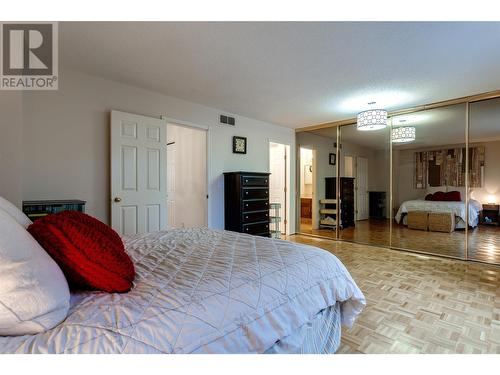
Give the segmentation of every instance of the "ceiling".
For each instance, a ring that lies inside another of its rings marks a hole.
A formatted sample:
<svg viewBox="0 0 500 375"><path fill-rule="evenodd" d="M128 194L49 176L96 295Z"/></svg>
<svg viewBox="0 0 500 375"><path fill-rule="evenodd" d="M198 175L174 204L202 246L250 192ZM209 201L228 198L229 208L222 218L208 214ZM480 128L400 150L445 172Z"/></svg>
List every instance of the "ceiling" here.
<svg viewBox="0 0 500 375"><path fill-rule="evenodd" d="M465 144L466 129L465 120L466 107L464 103L451 106L433 109L395 117L391 119L393 126L412 126L416 128L416 141L403 144L393 144L398 149L410 149L449 145ZM500 98L470 104L470 119L469 142L480 142L500 140ZM375 131L358 131L355 124L341 127L341 136L342 142L350 143L377 150L389 150L389 127ZM336 137L336 128L332 127L313 131L311 133L330 138L334 141Z"/></svg>
<svg viewBox="0 0 500 375"><path fill-rule="evenodd" d="M371 101L376 101L378 106L392 110L500 89L500 23L386 22L274 22L270 23L254 22L238 23L228 22L198 23L186 22L65 22L60 24L60 62L61 66L152 90L233 113L293 128L353 117Z"/></svg>

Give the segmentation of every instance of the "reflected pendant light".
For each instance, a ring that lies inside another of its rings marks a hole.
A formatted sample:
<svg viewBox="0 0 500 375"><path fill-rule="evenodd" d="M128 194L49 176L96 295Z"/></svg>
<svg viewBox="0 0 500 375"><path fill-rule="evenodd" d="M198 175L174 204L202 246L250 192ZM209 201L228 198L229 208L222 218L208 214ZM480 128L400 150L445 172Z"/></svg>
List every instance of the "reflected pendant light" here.
<svg viewBox="0 0 500 375"><path fill-rule="evenodd" d="M414 141L416 137L416 131L415 127L409 126L405 127L401 127L393 128L392 131L392 142L395 143L405 143Z"/></svg>
<svg viewBox="0 0 500 375"><path fill-rule="evenodd" d="M364 131L370 131L382 129L387 126L387 111L383 109L371 109L359 113L357 116L357 130ZM368 104L373 104L376 102L372 102Z"/></svg>

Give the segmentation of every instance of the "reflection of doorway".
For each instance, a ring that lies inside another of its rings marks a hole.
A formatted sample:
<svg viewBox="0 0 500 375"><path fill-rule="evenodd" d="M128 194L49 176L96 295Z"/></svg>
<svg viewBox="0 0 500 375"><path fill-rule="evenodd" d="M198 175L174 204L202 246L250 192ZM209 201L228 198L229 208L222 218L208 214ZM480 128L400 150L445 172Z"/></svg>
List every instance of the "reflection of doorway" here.
<svg viewBox="0 0 500 375"><path fill-rule="evenodd" d="M290 233L289 226L289 193L288 183L290 174L290 164L289 160L290 146L288 145L272 142L269 143L270 179L269 187L270 203L280 203L281 205L280 211L281 223L280 227L281 233L285 235Z"/></svg>
<svg viewBox="0 0 500 375"><path fill-rule="evenodd" d="M355 178L356 185L356 214L355 216L356 220L368 220L368 159L363 157L356 157L356 180Z"/></svg>
<svg viewBox="0 0 500 375"><path fill-rule="evenodd" d="M207 130L167 123L167 186L168 226L176 228L203 227L207 226Z"/></svg>
<svg viewBox="0 0 500 375"><path fill-rule="evenodd" d="M317 215L314 215L314 209L316 206L314 203L315 190L314 185L315 180L314 155L313 150L304 147L300 147L300 220L299 224L300 232L306 233L311 231L312 229L316 229L314 225L313 218Z"/></svg>

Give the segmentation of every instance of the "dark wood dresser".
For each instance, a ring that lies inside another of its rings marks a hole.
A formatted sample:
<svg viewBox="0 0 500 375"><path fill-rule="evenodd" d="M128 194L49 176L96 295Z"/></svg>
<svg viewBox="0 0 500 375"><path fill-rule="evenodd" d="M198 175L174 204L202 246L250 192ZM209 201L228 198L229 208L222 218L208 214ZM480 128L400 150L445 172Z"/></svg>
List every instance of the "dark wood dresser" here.
<svg viewBox="0 0 500 375"><path fill-rule="evenodd" d="M340 222L342 228L355 227L354 210L354 178L348 177L341 177L340 180L340 214L341 224ZM336 177L325 177L325 199L336 199Z"/></svg>
<svg viewBox="0 0 500 375"><path fill-rule="evenodd" d="M239 171L224 173L225 217L225 229L227 230L261 236L270 237L269 218L269 173L243 172Z"/></svg>

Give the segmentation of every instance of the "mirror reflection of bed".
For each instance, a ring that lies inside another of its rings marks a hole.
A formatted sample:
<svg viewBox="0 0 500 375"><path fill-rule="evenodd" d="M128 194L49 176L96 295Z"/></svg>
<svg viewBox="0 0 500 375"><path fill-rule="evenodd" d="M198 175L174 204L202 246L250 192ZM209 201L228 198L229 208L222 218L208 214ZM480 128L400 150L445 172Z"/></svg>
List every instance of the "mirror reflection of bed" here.
<svg viewBox="0 0 500 375"><path fill-rule="evenodd" d="M314 195L301 196L302 220L301 232L365 244L376 245L431 254L500 264L500 229L498 225L500 193L500 98L470 103L468 152L466 148L466 104L463 103L393 116L385 129L364 132L357 129L356 124L340 126L338 141L336 126L297 133L298 144L314 149L316 157L314 176L301 176ZM336 168L328 164L328 154L337 151L336 157L340 181L340 203L338 229L321 225L321 200L329 197L329 180L336 178ZM415 135L400 143L394 132L403 128L413 128ZM336 151L337 140L340 147Z"/></svg>
<svg viewBox="0 0 500 375"><path fill-rule="evenodd" d="M460 258L465 258L466 244L466 223L468 219L470 228L477 227L478 211L473 209L472 204L467 214L465 178L466 161L465 136L465 104L451 106L392 117L392 128L405 127L415 127L415 139L400 143L393 141L392 163L393 167L393 215L391 245L396 248Z"/></svg>

